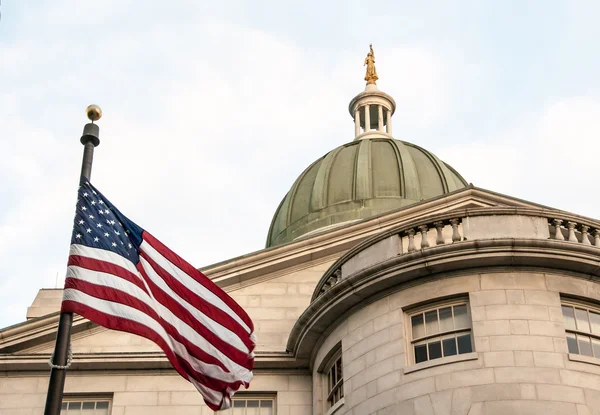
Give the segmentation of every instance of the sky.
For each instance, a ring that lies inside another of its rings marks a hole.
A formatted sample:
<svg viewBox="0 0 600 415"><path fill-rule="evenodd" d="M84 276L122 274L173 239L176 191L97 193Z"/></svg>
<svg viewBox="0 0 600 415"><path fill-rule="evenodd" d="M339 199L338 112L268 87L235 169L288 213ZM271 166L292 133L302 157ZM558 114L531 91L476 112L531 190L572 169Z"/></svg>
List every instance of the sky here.
<svg viewBox="0 0 600 415"><path fill-rule="evenodd" d="M350 100L364 89L364 59L370 42L374 45L379 88L395 98L394 136L430 150L476 186L598 219L600 195L596 185L600 172L600 56L598 52L600 2L590 1L358 1L156 1L108 0L100 2L65 0L4 1L0 2L0 328L21 322L39 289L63 286L82 154L79 138L86 120L85 107L92 103L101 105L100 146L95 149L92 181L121 211L196 266L200 267L263 249L272 215L294 181L308 165L334 148L353 140L354 125L347 108Z"/></svg>

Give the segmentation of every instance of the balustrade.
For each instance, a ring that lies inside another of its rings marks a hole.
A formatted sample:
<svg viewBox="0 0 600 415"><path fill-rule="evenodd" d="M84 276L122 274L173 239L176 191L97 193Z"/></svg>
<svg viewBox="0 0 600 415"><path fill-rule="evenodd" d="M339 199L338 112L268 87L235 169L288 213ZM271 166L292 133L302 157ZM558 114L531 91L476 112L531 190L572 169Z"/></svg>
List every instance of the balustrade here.
<svg viewBox="0 0 600 415"><path fill-rule="evenodd" d="M567 220L556 218L548 218L549 224L551 230L550 235L550 239L559 240L565 240L563 230L567 230L567 236L566 240L570 242L593 246L600 247L600 228L571 220ZM593 244L591 238L591 237L593 237Z"/></svg>
<svg viewBox="0 0 600 415"><path fill-rule="evenodd" d="M396 235L402 239L399 248L398 256L407 255L422 250L431 249L441 245L458 243L466 239L461 235L461 231L465 231L462 226L464 218L460 217L453 217L449 215L442 219L432 218L431 222L421 223L417 222L398 230ZM549 239L591 246L600 248L600 227L597 222L590 221L583 223L569 214L563 217L549 216L524 212L515 216L530 217L540 219L544 218L548 220ZM342 276L342 263L319 288L320 296L347 276ZM491 222L497 219L501 220L503 216L491 214L489 217ZM541 239L540 232L532 232L530 237L534 239ZM432 235L427 235L435 229L435 239ZM480 236L475 239L485 239ZM487 216L480 214L474 216ZM489 238L495 238L491 234ZM496 221L496 224L503 223ZM509 212L514 216L514 212Z"/></svg>

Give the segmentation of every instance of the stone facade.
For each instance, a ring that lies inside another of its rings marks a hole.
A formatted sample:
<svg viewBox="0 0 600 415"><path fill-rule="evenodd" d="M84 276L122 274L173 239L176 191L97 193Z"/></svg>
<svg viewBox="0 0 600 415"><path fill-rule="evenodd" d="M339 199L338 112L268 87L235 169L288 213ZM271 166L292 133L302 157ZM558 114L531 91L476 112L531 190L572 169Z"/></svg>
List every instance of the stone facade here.
<svg viewBox="0 0 600 415"><path fill-rule="evenodd" d="M378 300L348 316L326 339L317 353L313 370L313 383L317 384L322 376L317 370L327 352L341 341L343 351L345 402L338 412L358 414L381 413L416 415L468 414L472 415L521 414L600 414L600 361L591 364L573 360L578 357L568 354L561 305L561 295L583 295L600 289L597 283L566 275L516 270L449 276L409 287ZM414 371L407 353L409 342L403 310L415 304L468 293L474 340L474 352L430 361L434 366ZM322 413L322 400L314 400L312 413Z"/></svg>

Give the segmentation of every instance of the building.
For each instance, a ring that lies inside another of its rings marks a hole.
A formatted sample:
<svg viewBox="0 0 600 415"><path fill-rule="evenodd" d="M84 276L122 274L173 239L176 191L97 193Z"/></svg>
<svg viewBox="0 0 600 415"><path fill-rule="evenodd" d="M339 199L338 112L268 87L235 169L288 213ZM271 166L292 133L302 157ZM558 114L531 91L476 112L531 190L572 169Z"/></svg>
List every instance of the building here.
<svg viewBox="0 0 600 415"><path fill-rule="evenodd" d="M489 415L522 414L599 415L600 403L600 221L474 187L432 153L413 144L393 139L392 122L396 102L376 86L377 77L372 50L367 59L366 89L351 100L349 109L355 123L355 138L318 159L301 174L276 210L263 250L207 267L203 271L221 286L254 318L258 338L255 377L249 389L236 394L231 415L299 415L318 414ZM158 347L143 338L105 329L75 316L72 337L73 360L66 379L64 414L152 415L157 414L211 414L196 390L173 371ZM0 414L25 415L42 413L48 382L48 360L53 350L62 290L41 289L22 323L0 330Z"/></svg>

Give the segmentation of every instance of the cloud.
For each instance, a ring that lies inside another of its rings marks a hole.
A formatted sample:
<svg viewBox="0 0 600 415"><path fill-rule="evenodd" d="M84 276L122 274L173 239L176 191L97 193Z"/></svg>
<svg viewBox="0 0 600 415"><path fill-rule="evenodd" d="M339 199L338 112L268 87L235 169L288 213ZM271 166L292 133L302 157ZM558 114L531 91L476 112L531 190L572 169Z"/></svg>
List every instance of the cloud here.
<svg viewBox="0 0 600 415"><path fill-rule="evenodd" d="M482 142L456 146L449 146L437 152L439 156L454 167L469 181L480 187L594 218L599 218L600 196L593 190L597 187L598 167L596 155L600 149L600 101L589 96L559 98L548 105L535 117L499 135L488 144Z"/></svg>

